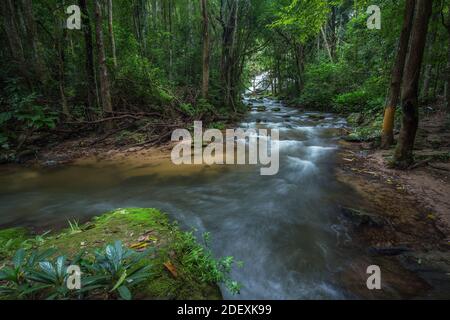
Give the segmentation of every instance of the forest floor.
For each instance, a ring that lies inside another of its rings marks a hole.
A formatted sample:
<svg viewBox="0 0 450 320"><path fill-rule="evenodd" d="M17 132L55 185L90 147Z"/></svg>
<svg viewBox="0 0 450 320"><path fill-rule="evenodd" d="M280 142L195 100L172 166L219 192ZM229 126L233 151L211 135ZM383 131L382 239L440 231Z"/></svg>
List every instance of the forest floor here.
<svg viewBox="0 0 450 320"><path fill-rule="evenodd" d="M413 298L422 297L434 297L447 298L450 291L450 167L448 156L450 152L450 129L444 115L439 113L425 118L421 122L415 154L417 162L410 170L400 171L388 168L389 161L392 157L393 150L386 150L373 149L369 143L351 143L342 141L337 174L338 180L352 187L361 197L360 204L344 204L343 213L351 222L353 241L368 251L369 257L353 262L353 267L362 271L355 274L343 274L349 278L348 284L365 282L351 280L364 272L369 260L385 269L383 279L393 299L399 295ZM368 293L367 288L361 286L348 288L373 298L377 298L377 293Z"/></svg>

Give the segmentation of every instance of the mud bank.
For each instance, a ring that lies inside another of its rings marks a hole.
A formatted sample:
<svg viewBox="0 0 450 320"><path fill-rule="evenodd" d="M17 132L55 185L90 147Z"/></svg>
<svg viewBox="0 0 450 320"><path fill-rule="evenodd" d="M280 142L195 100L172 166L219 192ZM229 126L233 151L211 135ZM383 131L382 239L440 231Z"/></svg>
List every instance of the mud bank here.
<svg viewBox="0 0 450 320"><path fill-rule="evenodd" d="M354 189L360 195L358 203L343 203L342 213L343 223L348 226L352 238L351 245L359 247L367 252L367 256L353 262L354 269L361 271L356 273L343 272L342 276L349 285L348 289L353 292L358 292L361 297L375 299L381 297L386 298L386 294L392 298L406 297L411 299L432 297L442 299L448 299L450 290L450 243L448 221L449 206L445 206L446 199L439 193L434 193L430 198L421 190L426 180L413 178L424 173L412 172L402 172L386 169L386 163L380 160L380 151L370 151L361 143L350 143L342 141L336 173L338 180ZM378 265L382 268L383 282L382 292L368 291L363 280L365 269L370 264ZM431 185L447 188L448 186L442 180ZM434 178L430 175L426 175L429 182ZM433 206L431 201L438 205Z"/></svg>

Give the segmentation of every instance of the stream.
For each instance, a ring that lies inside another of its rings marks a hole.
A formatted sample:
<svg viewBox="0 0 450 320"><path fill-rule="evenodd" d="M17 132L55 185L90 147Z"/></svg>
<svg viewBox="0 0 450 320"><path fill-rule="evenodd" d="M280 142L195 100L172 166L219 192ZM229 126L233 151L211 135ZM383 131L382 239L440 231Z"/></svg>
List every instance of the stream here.
<svg viewBox="0 0 450 320"><path fill-rule="evenodd" d="M338 219L340 199L356 197L349 189L336 181L334 175L338 136L337 129L346 125L344 120L332 114L305 113L268 99L253 102L253 110L240 128L280 129L280 172L274 176L261 176L259 166L223 166L173 169L165 163L159 165L142 163L130 165L125 162L115 163L90 163L62 167L38 169L10 166L0 167L0 226L42 226L66 225L68 219L77 219L81 221L116 208L135 207L156 207L166 212L186 230L197 229L199 233L210 232L212 237L212 250L216 256L233 256L245 264L233 271L232 277L244 286L239 296L232 296L224 289L224 298L253 299L344 299L354 297L340 287L337 273L348 267L349 261L358 254L341 245L349 239ZM268 108L264 113L255 110L262 106Z"/></svg>

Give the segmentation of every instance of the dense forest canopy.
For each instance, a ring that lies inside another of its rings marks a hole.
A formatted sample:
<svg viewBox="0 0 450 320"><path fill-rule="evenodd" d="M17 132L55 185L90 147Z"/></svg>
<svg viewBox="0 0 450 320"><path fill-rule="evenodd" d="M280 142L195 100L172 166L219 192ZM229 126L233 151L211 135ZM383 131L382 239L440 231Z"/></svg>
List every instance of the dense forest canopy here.
<svg viewBox="0 0 450 320"><path fill-rule="evenodd" d="M261 93L278 97L300 107L345 113L361 112L372 115L376 121L377 131L381 131L385 106L389 110L384 129L389 147L392 143L389 132L400 125L401 109L395 106L405 102L403 113L408 115L408 100L401 99L392 86L393 70L406 69L412 77L419 74L419 97L424 106L433 102L450 100L449 62L450 14L449 1L397 0L362 1L340 0L104 0L80 0L73 2L66 0L3 0L1 6L0 57L2 61L0 80L0 143L3 161L13 160L29 145L36 146L55 136L62 138L78 133L122 131L136 126L145 128L137 142L160 142L169 137L171 128L199 118L218 128L247 111L241 102L242 96L257 75L264 74ZM381 28L368 28L367 21L372 12L367 10L373 4L381 9ZM422 57L399 53L403 38L407 49L410 37L410 52L416 52L422 41L427 41ZM398 154L398 161L409 157L413 141L403 138L407 148ZM68 28L68 23L75 23L79 8L82 28ZM408 5L412 13L408 29L407 17Z"/></svg>

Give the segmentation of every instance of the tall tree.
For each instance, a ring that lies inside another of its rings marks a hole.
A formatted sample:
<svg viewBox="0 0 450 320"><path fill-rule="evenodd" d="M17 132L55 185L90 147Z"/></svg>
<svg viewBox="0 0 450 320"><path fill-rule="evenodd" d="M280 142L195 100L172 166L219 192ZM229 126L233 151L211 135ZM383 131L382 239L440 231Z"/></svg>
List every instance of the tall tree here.
<svg viewBox="0 0 450 320"><path fill-rule="evenodd" d="M203 41L202 72L203 70L202 79L202 96L204 99L208 99L209 83L209 75L210 53L210 43L209 28L209 24L208 5L207 7L208 0L201 0L201 7L203 23Z"/></svg>
<svg viewBox="0 0 450 320"><path fill-rule="evenodd" d="M221 72L224 90L224 101L225 105L229 106L236 110L236 104L234 100L235 87L235 83L233 83L234 75L237 59L235 50L239 10L239 0L235 0L233 1L229 0L227 1L223 1L220 10L220 20L222 27L222 47L221 68Z"/></svg>
<svg viewBox="0 0 450 320"><path fill-rule="evenodd" d="M446 76L445 91L446 105L448 110L450 110L450 4L447 9L448 10L447 15L447 17L445 17L444 9L443 7L441 13L442 17L442 22L447 32L447 57Z"/></svg>
<svg viewBox="0 0 450 320"><path fill-rule="evenodd" d="M396 108L400 101L401 86L408 49L410 38L416 3L416 0L407 0L405 6L402 31L401 31L396 60L392 72L389 93L385 110L382 135L382 148L389 148L394 142L394 128Z"/></svg>
<svg viewBox="0 0 450 320"><path fill-rule="evenodd" d="M108 73L108 69L106 63L106 59L102 25L102 10L100 0L95 0L95 14L96 34L96 38L98 61L99 71L100 75L99 79L100 85L100 92L101 100L103 111L109 117L113 111L111 99L110 86L109 78ZM113 125L111 121L106 121L106 129L111 129Z"/></svg>
<svg viewBox="0 0 450 320"><path fill-rule="evenodd" d="M112 0L108 0L108 25L109 35L111 46L114 67L117 68L117 64L116 47L114 32L113 25L113 7Z"/></svg>
<svg viewBox="0 0 450 320"><path fill-rule="evenodd" d="M45 80L45 65L40 54L39 43L37 32L36 23L33 12L33 5L32 0L22 0L22 8L23 6L25 24L28 35L29 48L31 46L32 57L33 55L32 63L35 75L41 84L43 84Z"/></svg>
<svg viewBox="0 0 450 320"><path fill-rule="evenodd" d="M79 5L81 10L82 16L83 32L84 36L85 48L85 64L86 84L88 109L87 114L89 118L90 118L94 108L97 104L96 101L98 100L97 93L97 88L95 79L94 56L93 42L91 22L89 12L87 5L86 0L79 0Z"/></svg>
<svg viewBox="0 0 450 320"><path fill-rule="evenodd" d="M25 80L30 87L32 84L31 77L28 70L25 58L24 51L18 28L16 16L16 9L12 0L0 0L1 5L1 9L3 17L4 28L7 36L10 52L13 62L20 74Z"/></svg>
<svg viewBox="0 0 450 320"><path fill-rule="evenodd" d="M420 76L426 42L428 27L433 5L433 0L417 0L415 16L413 22L410 47L405 66L402 89L402 108L403 112L402 127L397 147L394 158L396 166L400 168L407 168L413 161L413 150L419 122L419 110L418 93Z"/></svg>

